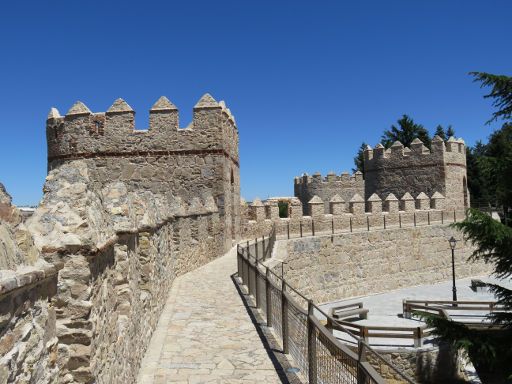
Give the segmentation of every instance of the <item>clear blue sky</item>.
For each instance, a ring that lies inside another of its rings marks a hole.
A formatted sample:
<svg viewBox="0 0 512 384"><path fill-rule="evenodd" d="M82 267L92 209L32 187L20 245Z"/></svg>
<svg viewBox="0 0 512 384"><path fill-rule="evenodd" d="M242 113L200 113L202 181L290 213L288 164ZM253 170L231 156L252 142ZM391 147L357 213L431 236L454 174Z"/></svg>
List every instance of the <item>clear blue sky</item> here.
<svg viewBox="0 0 512 384"><path fill-rule="evenodd" d="M439 124L453 124L457 134L471 144L487 137L493 128L483 125L493 111L489 101L481 98L484 93L467 74L471 70L512 75L512 56L510 27L511 1L432 0L426 1L235 1L53 1L4 1L0 16L0 102L1 122L0 177L18 204L36 204L40 198L46 171L45 119L50 108L55 105L63 115L76 99L82 100L93 112L105 111L117 97L122 97L137 111L136 123L139 128L147 127L148 109L163 94L180 108L182 126L188 124L194 104L204 92L209 92L218 100L225 99L237 119L240 135L242 194L248 198L293 194L293 176L303 173L351 170L353 156L361 142L377 143L382 132L405 113L432 130Z"/></svg>

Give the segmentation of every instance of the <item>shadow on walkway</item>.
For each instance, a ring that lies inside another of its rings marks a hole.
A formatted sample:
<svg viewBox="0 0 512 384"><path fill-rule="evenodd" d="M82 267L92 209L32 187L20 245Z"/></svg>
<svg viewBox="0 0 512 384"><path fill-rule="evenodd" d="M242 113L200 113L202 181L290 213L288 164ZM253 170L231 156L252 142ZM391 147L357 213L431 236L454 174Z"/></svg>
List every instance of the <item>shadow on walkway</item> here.
<svg viewBox="0 0 512 384"><path fill-rule="evenodd" d="M241 298L247 312L270 359L280 379L283 384L302 384L303 382L296 373L290 372L293 367L287 357L283 354L281 346L275 337L270 328L267 327L266 322L261 313L256 306L253 298L247 293L247 289L237 281L238 277L238 272L231 275L232 281L236 288Z"/></svg>

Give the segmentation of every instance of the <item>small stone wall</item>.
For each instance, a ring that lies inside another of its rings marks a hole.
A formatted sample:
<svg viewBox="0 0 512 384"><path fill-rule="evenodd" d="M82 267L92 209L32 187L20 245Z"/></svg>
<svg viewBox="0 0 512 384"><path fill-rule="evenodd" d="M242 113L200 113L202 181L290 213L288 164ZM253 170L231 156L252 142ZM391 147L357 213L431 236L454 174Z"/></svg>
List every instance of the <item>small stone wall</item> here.
<svg viewBox="0 0 512 384"><path fill-rule="evenodd" d="M381 349L377 350L379 354L394 365L400 372L413 379L418 383L427 383L431 384L456 382L463 378L462 369L460 365L460 360L449 345L445 344L437 346L432 346L413 349L403 349L385 350ZM370 363L387 383L403 383L403 379L393 370L386 364L372 353L367 353L367 358Z"/></svg>
<svg viewBox="0 0 512 384"><path fill-rule="evenodd" d="M451 279L451 251L447 240L453 235L460 240L463 235L446 225L435 224L430 226L402 228L392 228L385 230L365 231L339 234L332 236L320 236L289 240L284 252L279 257L286 260L285 275L288 282L295 288L318 303L358 296L384 292L394 289L422 284L429 284ZM455 252L457 278L480 275L490 272L490 267L481 262L475 263L467 261L472 249L468 243L460 241Z"/></svg>

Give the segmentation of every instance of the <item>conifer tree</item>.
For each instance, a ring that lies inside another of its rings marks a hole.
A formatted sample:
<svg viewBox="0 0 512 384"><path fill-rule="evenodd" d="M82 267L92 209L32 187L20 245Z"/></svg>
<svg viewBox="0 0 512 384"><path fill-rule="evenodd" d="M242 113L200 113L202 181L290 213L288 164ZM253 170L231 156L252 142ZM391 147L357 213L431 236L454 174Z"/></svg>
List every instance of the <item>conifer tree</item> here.
<svg viewBox="0 0 512 384"><path fill-rule="evenodd" d="M408 147L414 139L418 138L428 147L430 147L431 141L428 131L420 124L415 123L413 119L405 114L397 121L397 125L392 125L390 129L385 131L384 132L381 138L381 142L387 149L396 141L400 141L404 146Z"/></svg>
<svg viewBox="0 0 512 384"><path fill-rule="evenodd" d="M480 161L482 168L488 176L494 175L493 182L497 201L503 205L504 216L502 222L496 221L487 214L475 209L469 209L467 219L462 222L454 224L475 247L470 259L475 260L482 260L494 266L494 275L499 278L509 280L512 276L512 230L509 209L512 204L512 77L473 72L476 81L482 82L482 86L491 87L491 92L484 97L493 98L493 105L498 108L489 122L501 119L505 120L503 127L492 135ZM427 323L434 328L434 332L444 340L452 342L455 346L464 348L469 354L483 382L512 382L512 368L510 364L512 360L512 290L500 284L488 284L489 289L494 293L499 304L503 305L505 310L491 313L489 317L494 323L504 326L503 330L496 332L472 330L461 323L430 315L425 316Z"/></svg>

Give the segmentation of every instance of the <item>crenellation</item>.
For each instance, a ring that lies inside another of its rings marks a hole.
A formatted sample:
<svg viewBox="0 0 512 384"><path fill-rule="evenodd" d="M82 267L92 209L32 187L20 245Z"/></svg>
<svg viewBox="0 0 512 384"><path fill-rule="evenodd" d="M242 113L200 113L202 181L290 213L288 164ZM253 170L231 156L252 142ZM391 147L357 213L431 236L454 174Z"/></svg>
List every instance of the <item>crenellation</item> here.
<svg viewBox="0 0 512 384"><path fill-rule="evenodd" d="M303 214L308 214L307 207L310 200L316 195L324 201L324 213L329 213L330 209L329 202L334 195L339 195L343 200L348 201L355 193L364 194L364 180L361 172L357 172L351 175L347 172L343 172L338 176L333 171L324 177L318 172L311 176L305 173L302 177L297 177L294 183L294 195L301 200L304 210Z"/></svg>
<svg viewBox="0 0 512 384"><path fill-rule="evenodd" d="M367 211L373 214L378 214L382 213L382 201L380 197L376 194L372 194L367 200Z"/></svg>
<svg viewBox="0 0 512 384"><path fill-rule="evenodd" d="M397 197L392 193L391 193L389 194L388 194L384 201L384 211L389 213L390 214L395 214L399 212L399 201Z"/></svg>
<svg viewBox="0 0 512 384"><path fill-rule="evenodd" d="M308 203L308 207L309 215L312 217L319 217L323 215L324 215L324 203L322 199L319 196L315 195Z"/></svg>
<svg viewBox="0 0 512 384"><path fill-rule="evenodd" d="M416 209L421 210L426 210L430 209L430 198L423 192L421 192L416 198Z"/></svg>
<svg viewBox="0 0 512 384"><path fill-rule="evenodd" d="M408 192L406 192L402 197L400 200L401 206L401 210L406 212L410 212L415 210L416 206L415 205L415 201L412 195Z"/></svg>

